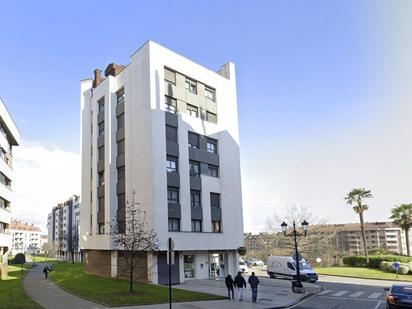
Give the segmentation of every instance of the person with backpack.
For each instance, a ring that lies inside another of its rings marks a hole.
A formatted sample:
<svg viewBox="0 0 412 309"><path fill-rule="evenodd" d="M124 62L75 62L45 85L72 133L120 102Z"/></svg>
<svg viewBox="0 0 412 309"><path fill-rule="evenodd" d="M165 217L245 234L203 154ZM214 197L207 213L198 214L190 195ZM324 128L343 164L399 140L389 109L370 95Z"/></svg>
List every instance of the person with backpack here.
<svg viewBox="0 0 412 309"><path fill-rule="evenodd" d="M234 282L230 274L227 274L229 275L225 278L225 282L228 292L228 296L229 300L231 299L230 294L232 294L232 300L234 300Z"/></svg>
<svg viewBox="0 0 412 309"><path fill-rule="evenodd" d="M46 267L44 267L43 272L45 276L45 279L49 278L48 277L49 269L46 265Z"/></svg>
<svg viewBox="0 0 412 309"><path fill-rule="evenodd" d="M239 271L237 276L236 276L234 281L236 286L239 298L239 301L242 301L243 299L243 288L246 288L246 282L244 278L242 276L240 271Z"/></svg>
<svg viewBox="0 0 412 309"><path fill-rule="evenodd" d="M257 294L258 288L259 282L260 284L258 277L254 275L256 274L253 271L250 277L249 276L248 282L251 288L252 294L252 302L256 302L257 298Z"/></svg>

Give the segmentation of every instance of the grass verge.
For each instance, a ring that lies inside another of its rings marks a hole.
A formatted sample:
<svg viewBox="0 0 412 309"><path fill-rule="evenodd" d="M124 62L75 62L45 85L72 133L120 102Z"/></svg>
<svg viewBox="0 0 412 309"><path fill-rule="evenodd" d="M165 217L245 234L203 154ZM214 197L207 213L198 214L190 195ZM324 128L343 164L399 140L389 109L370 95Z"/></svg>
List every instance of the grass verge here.
<svg viewBox="0 0 412 309"><path fill-rule="evenodd" d="M32 309L43 308L30 298L26 293L23 286L23 280L25 272L32 266L28 264L23 264L23 276L22 274L20 266L8 266L8 276L6 280L0 280L0 308L13 308Z"/></svg>
<svg viewBox="0 0 412 309"><path fill-rule="evenodd" d="M58 263L53 264L54 270L51 272L49 277L63 289L76 295L101 303L112 306L125 305L138 305L168 303L168 287L149 284L135 283L134 288L136 292L132 294L128 292L128 281L119 279L106 278L87 274L84 271L84 264ZM177 289L173 289L172 294L173 302L184 302L210 300L225 299L220 296Z"/></svg>
<svg viewBox="0 0 412 309"><path fill-rule="evenodd" d="M316 272L319 274L326 275L338 276L358 278L369 279L391 280L396 281L412 281L412 275L398 275L397 279L395 273L388 273L383 271L379 269L374 269L362 267L326 267L324 268L316 268Z"/></svg>

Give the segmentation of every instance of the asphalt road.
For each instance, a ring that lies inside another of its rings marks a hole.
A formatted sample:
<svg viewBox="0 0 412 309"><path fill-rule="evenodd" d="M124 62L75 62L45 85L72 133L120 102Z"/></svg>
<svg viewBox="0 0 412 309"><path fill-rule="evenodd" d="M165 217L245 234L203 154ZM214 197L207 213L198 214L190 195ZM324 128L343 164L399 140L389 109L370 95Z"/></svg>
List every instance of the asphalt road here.
<svg viewBox="0 0 412 309"><path fill-rule="evenodd" d="M307 299L291 308L302 309L370 309L386 309L386 304L385 298L386 296L386 291L384 291L384 287L389 287L391 282L372 280L321 276L316 284L321 285L324 289L313 297Z"/></svg>

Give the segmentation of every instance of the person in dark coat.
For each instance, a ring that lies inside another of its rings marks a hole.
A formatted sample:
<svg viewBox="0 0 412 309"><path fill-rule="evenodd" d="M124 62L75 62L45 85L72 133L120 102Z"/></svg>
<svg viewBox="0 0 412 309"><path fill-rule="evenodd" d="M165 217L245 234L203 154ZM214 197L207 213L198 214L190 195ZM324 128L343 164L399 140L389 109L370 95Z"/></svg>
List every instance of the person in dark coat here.
<svg viewBox="0 0 412 309"><path fill-rule="evenodd" d="M43 272L44 273L46 280L48 277L49 270L48 267L44 267Z"/></svg>
<svg viewBox="0 0 412 309"><path fill-rule="evenodd" d="M228 298L231 299L230 294L232 294L232 298L234 301L234 282L230 274L227 274L229 275L225 278L225 282L228 292Z"/></svg>
<svg viewBox="0 0 412 309"><path fill-rule="evenodd" d="M257 298L257 294L258 288L259 282L260 284L258 277L254 275L256 274L253 271L250 277L249 276L248 282L251 288L252 294L252 301L255 302L256 302Z"/></svg>
<svg viewBox="0 0 412 309"><path fill-rule="evenodd" d="M242 276L240 271L239 271L237 276L236 276L234 281L236 286L239 298L239 301L242 301L243 299L243 288L246 288L246 282L244 278Z"/></svg>

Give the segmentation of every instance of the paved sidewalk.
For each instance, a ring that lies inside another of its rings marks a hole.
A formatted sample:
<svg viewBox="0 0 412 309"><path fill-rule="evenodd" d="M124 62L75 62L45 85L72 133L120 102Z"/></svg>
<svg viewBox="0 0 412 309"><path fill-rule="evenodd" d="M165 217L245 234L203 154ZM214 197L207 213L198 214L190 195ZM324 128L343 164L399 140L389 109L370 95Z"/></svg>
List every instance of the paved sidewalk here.
<svg viewBox="0 0 412 309"><path fill-rule="evenodd" d="M29 296L46 309L71 309L75 308L84 309L105 308L104 306L91 302L64 291L48 279L44 278L43 270L47 263L39 263L36 267L29 272L24 279L24 287Z"/></svg>
<svg viewBox="0 0 412 309"><path fill-rule="evenodd" d="M244 301L229 300L204 301L185 303L173 303L173 309L204 309L217 308L222 309L251 308L255 309L288 307L296 303L304 297L320 291L321 287L313 284L305 284L307 294L295 294L291 292L291 282L286 280L280 280L264 278L260 278L260 282L257 303L251 303L251 293L250 288L244 289ZM64 291L49 280L44 278L43 269L47 264L40 263L27 274L24 280L24 286L27 293L37 302L46 309L69 309L74 308L83 309L106 308L105 306L86 300ZM227 296L227 291L223 280L191 280L175 286L173 288L183 289L214 294L216 295ZM137 309L168 309L170 304L159 304L157 305L131 306L117 307L114 308ZM234 296L237 298L236 291Z"/></svg>

